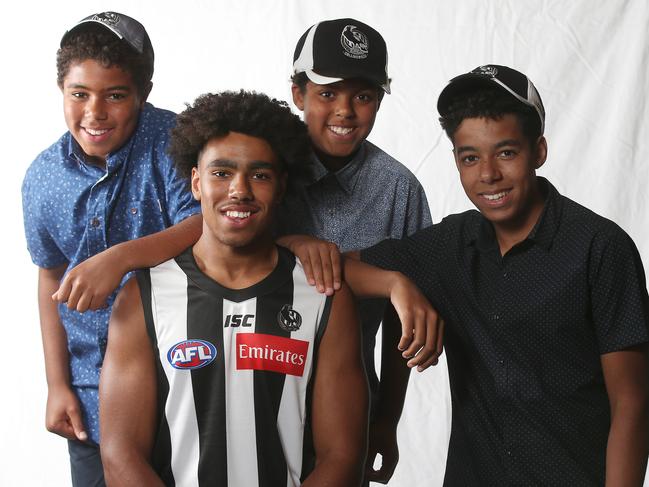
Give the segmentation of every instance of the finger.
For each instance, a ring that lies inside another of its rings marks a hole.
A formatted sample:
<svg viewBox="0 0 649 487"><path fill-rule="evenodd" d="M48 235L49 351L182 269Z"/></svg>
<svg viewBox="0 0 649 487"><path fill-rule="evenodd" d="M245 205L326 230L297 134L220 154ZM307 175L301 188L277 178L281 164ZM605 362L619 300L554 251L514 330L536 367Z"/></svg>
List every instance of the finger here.
<svg viewBox="0 0 649 487"><path fill-rule="evenodd" d="M438 357L442 355L443 349L443 344L445 325L445 321L441 318L440 317L439 321L437 338L436 351Z"/></svg>
<svg viewBox="0 0 649 487"><path fill-rule="evenodd" d="M67 307L72 310L76 308L79 300L82 294L82 292L79 285L77 283L76 285L72 285L72 287L67 300Z"/></svg>
<svg viewBox="0 0 649 487"><path fill-rule="evenodd" d="M313 270L310 259L306 258L308 259L302 260L301 261L302 267L305 274L307 281L311 286L315 286L316 282L316 281L313 275Z"/></svg>
<svg viewBox="0 0 649 487"><path fill-rule="evenodd" d="M340 253L339 249L335 246L332 246L330 253L330 257L332 265L333 285L334 289L336 290L340 289L342 282L342 265Z"/></svg>
<svg viewBox="0 0 649 487"><path fill-rule="evenodd" d="M73 431L75 438L81 441L87 441L88 437L86 432L81 418L81 414L79 410L75 408L68 410L69 420L72 426Z"/></svg>
<svg viewBox="0 0 649 487"><path fill-rule="evenodd" d="M324 293L325 291L324 281L322 273L323 273L323 269L319 251L313 250L309 252L311 264L313 277L315 281L315 285L319 293Z"/></svg>
<svg viewBox="0 0 649 487"><path fill-rule="evenodd" d="M72 286L68 278L68 275L66 275L60 284L56 292L52 295L52 299L61 303L65 303L68 299Z"/></svg>
<svg viewBox="0 0 649 487"><path fill-rule="evenodd" d="M395 307L399 320L401 324L401 329L402 333L398 345L398 349L403 352L407 349L412 342L414 337L412 320L413 320L412 314L408 311L403 311Z"/></svg>
<svg viewBox="0 0 649 487"><path fill-rule="evenodd" d="M425 313L421 312L414 312L413 315L412 324L413 334L412 341L408 347L401 355L405 358L413 358L426 343L426 328Z"/></svg>
<svg viewBox="0 0 649 487"><path fill-rule="evenodd" d="M100 309L107 307L106 296L102 295L96 295L92 297L92 298L88 308L94 311Z"/></svg>
<svg viewBox="0 0 649 487"><path fill-rule="evenodd" d="M424 325L426 332L425 342L422 348L417 352L415 357L407 363L411 367L420 366L430 361L436 361L438 355L436 351L437 338L439 321L438 316L435 312L435 314L425 314Z"/></svg>
<svg viewBox="0 0 649 487"><path fill-rule="evenodd" d="M333 282L333 272L332 268L330 247L327 244L322 250L320 254L320 260L322 267L322 274L321 272L322 281L321 285L325 288L325 294L332 295L334 291Z"/></svg>
<svg viewBox="0 0 649 487"><path fill-rule="evenodd" d="M87 290L82 293L77 302L76 309L78 312L82 313L88 310L90 306L92 299L91 291Z"/></svg>
<svg viewBox="0 0 649 487"><path fill-rule="evenodd" d="M72 425L68 421L60 420L55 423L47 423L46 426L47 431L58 435L67 439L73 440L77 438L76 437Z"/></svg>

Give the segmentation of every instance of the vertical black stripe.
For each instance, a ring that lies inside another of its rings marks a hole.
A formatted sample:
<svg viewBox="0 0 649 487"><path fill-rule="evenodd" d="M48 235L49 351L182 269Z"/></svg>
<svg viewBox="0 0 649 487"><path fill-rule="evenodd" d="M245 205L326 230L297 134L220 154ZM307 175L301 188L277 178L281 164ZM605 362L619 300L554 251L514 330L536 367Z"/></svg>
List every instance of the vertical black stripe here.
<svg viewBox="0 0 649 487"><path fill-rule="evenodd" d="M274 487L286 485L287 479L287 466L277 427L279 409L286 375L274 372L255 370L254 374L255 416L257 443L257 457L259 481L259 487ZM255 332L285 337L290 337L290 332L279 327L277 316L283 305L293 305L293 279L287 279L284 284L270 294L258 296L257 303Z"/></svg>
<svg viewBox="0 0 649 487"><path fill-rule="evenodd" d="M152 310L151 279L149 269L136 272L142 302L146 327L152 346L156 362L157 384L157 409L158 426L152 454L152 466L161 478L165 485L173 487L175 483L171 467L171 441L169 428L164 411L160 406L166 404L169 391L168 381L159 358L159 351Z"/></svg>
<svg viewBox="0 0 649 487"><path fill-rule="evenodd" d="M315 462L316 458L313 440L312 423L312 407L313 385L318 363L319 346L328 324L333 300L333 296L328 296L325 301L317 329L313 347L313 353L311 375L307 386L305 402L305 409L306 413L303 440L301 483L305 480L315 467Z"/></svg>
<svg viewBox="0 0 649 487"><path fill-rule="evenodd" d="M208 341L216 347L217 355L213 362L203 368L192 370L192 382L199 435L200 456L198 477L200 486L227 486L227 453L226 424L224 359L222 325L222 300L206 293L189 280L188 284L187 335L188 339L199 339Z"/></svg>

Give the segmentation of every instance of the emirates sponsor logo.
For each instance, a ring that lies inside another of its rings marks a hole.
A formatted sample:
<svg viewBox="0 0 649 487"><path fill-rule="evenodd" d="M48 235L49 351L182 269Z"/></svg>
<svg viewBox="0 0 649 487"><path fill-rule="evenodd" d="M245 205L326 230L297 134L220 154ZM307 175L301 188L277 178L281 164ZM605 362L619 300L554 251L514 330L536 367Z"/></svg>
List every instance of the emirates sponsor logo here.
<svg viewBox="0 0 649 487"><path fill-rule="evenodd" d="M300 340L265 334L253 333L237 333L236 338L236 364L237 370L265 370L293 376L303 376L309 346L309 342Z"/></svg>

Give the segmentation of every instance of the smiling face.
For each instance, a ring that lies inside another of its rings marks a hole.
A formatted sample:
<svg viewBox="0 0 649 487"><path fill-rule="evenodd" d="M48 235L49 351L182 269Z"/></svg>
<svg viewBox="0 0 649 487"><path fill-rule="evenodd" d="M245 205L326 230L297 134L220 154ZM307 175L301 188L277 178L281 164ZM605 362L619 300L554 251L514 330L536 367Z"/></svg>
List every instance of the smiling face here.
<svg viewBox="0 0 649 487"><path fill-rule="evenodd" d="M525 238L536 222L543 209L543 199L539 189L535 171L546 161L547 147L544 136L531 144L522 131L518 118L512 114L506 114L501 119L475 118L464 119L453 135L454 154L462 185L468 197L479 210L494 226L498 238L521 240Z"/></svg>
<svg viewBox="0 0 649 487"><path fill-rule="evenodd" d="M286 176L271 146L263 139L231 131L227 136L210 139L205 145L199 156L198 165L192 171L191 183L194 197L201 202L203 218L203 238L210 238L215 245L238 249L260 244L272 243L272 226L276 209L284 191Z"/></svg>
<svg viewBox="0 0 649 487"><path fill-rule="evenodd" d="M378 88L366 81L358 79L349 79L326 85L321 85L308 81L303 92L296 84L292 86L294 104L304 113L304 120L307 125L310 138L316 153L325 166L332 170L337 170L351 160L361 144L371 132L380 103L378 95Z"/></svg>
<svg viewBox="0 0 649 487"><path fill-rule="evenodd" d="M104 166L107 156L121 147L135 131L139 115L145 100L138 92L130 74L115 66L106 68L94 60L87 60L72 65L64 79L62 88L65 120L69 130L87 157L88 162Z"/></svg>

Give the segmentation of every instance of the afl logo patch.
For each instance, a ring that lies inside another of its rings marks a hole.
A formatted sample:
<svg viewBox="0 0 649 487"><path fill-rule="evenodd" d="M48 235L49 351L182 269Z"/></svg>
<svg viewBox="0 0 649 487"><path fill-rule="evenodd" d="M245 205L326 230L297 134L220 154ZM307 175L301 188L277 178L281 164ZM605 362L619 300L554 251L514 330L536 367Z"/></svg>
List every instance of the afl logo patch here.
<svg viewBox="0 0 649 487"><path fill-rule="evenodd" d="M496 76L498 73L498 69L495 67L491 65L484 65L486 66L481 66L470 72L473 74L477 74L487 76L492 78Z"/></svg>
<svg viewBox="0 0 649 487"><path fill-rule="evenodd" d="M210 364L216 357L216 347L209 342L202 340L185 340L174 345L170 348L167 354L167 359L171 366L177 369L186 369L190 370L202 368Z"/></svg>
<svg viewBox="0 0 649 487"><path fill-rule="evenodd" d="M368 56L369 44L367 36L363 33L354 25L346 25L342 31L340 41L345 51L343 54L351 58L358 59L364 59Z"/></svg>
<svg viewBox="0 0 649 487"><path fill-rule="evenodd" d="M302 319L301 315L288 304L285 304L278 313L277 318L279 326L284 330L289 332L298 331L302 323Z"/></svg>

